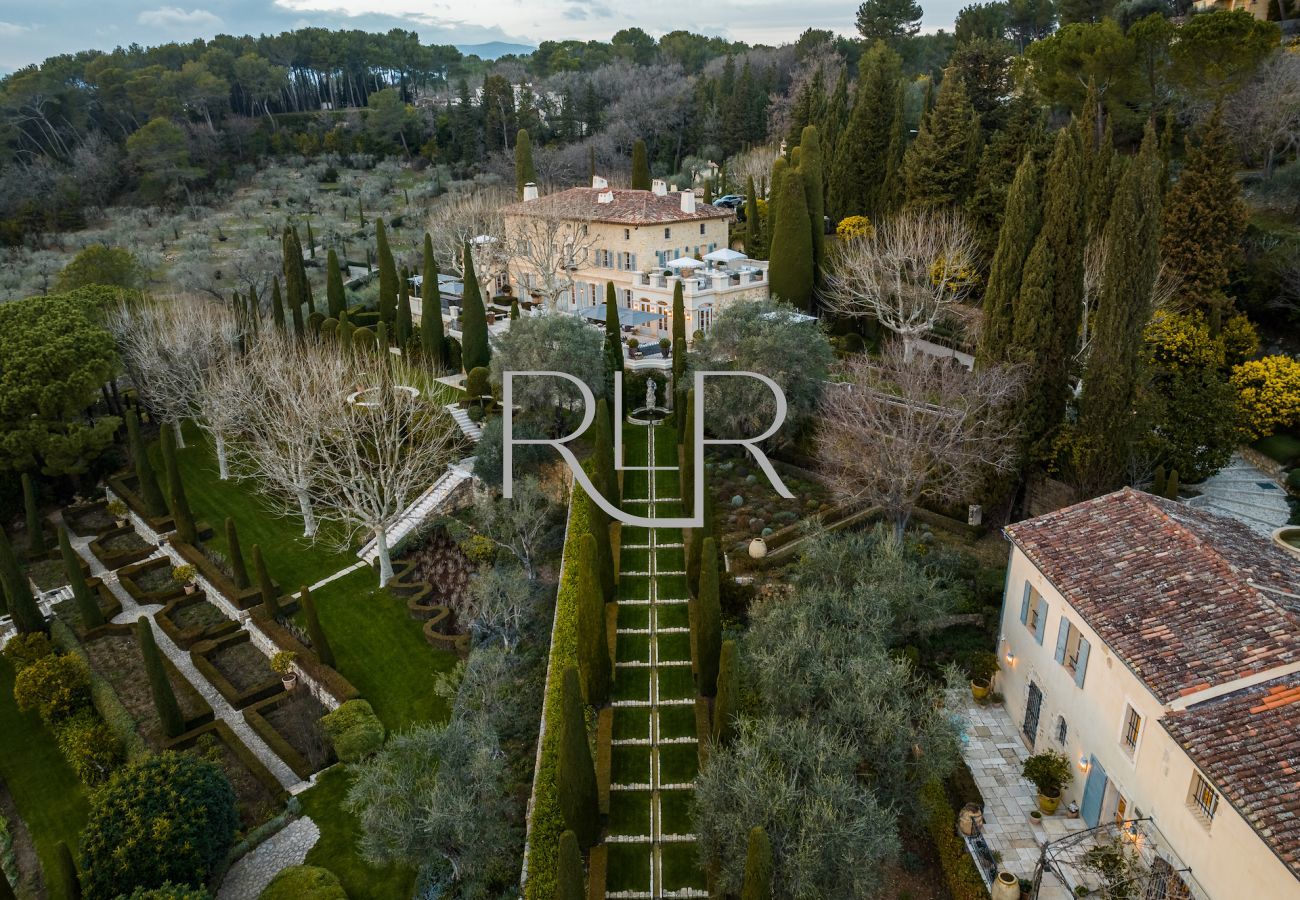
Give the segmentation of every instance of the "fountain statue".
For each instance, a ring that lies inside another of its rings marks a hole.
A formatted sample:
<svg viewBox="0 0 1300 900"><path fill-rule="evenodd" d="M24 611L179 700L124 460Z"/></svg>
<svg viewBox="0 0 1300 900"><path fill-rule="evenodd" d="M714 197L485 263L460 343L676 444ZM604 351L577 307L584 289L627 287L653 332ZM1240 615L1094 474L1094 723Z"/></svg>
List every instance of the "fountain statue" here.
<svg viewBox="0 0 1300 900"><path fill-rule="evenodd" d="M656 384L654 379L651 377L647 379L645 409L650 410L656 408Z"/></svg>

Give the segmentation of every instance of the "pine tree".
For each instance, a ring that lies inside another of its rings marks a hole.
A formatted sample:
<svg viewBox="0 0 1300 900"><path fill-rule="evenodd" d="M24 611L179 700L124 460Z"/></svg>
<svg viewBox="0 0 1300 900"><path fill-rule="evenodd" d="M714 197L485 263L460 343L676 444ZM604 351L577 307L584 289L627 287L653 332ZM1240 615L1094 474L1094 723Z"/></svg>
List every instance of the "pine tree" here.
<svg viewBox="0 0 1300 900"><path fill-rule="evenodd" d="M652 185L645 141L638 138L634 143L632 149L631 178L631 189L636 190L650 190Z"/></svg>
<svg viewBox="0 0 1300 900"><path fill-rule="evenodd" d="M56 866L57 872L55 880L58 885L61 895L68 900L81 900L82 890L72 853L65 842L59 841L56 846ZM0 881L4 881L4 875L0 873Z"/></svg>
<svg viewBox="0 0 1300 900"><path fill-rule="evenodd" d="M421 346L424 357L436 370L444 370L447 366L441 299L438 278L439 272L433 253L431 236L427 232L424 238L423 257L423 271L421 289L421 321L420 328Z"/></svg>
<svg viewBox="0 0 1300 900"><path fill-rule="evenodd" d="M755 826L750 831L748 837L745 870L740 900L772 900L773 894L772 888L773 856L771 842L765 830L760 826Z"/></svg>
<svg viewBox="0 0 1300 900"><path fill-rule="evenodd" d="M811 228L803 179L798 171L788 167L782 174L775 193L776 222L771 237L769 279L772 295L801 309L809 309L811 302L814 270Z"/></svg>
<svg viewBox="0 0 1300 900"><path fill-rule="evenodd" d="M28 578L22 571L7 534L0 527L0 582L6 602L6 607L19 634L26 634L39 631L48 633L48 626L32 593Z"/></svg>
<svg viewBox="0 0 1300 900"><path fill-rule="evenodd" d="M727 640L722 643L721 647L717 680L717 691L714 703L712 725L712 739L716 744L724 746L734 737L735 725L734 720L738 712L739 690L739 667L737 646L735 640Z"/></svg>
<svg viewBox="0 0 1300 900"><path fill-rule="evenodd" d="M672 390L676 390L684 383L687 352L686 337L686 319L682 281L678 279L674 286L672 306Z"/></svg>
<svg viewBox="0 0 1300 900"><path fill-rule="evenodd" d="M609 696L611 669L606 632L605 601L600 588L595 537L589 534L582 537L579 547L578 603L579 665L588 704L597 707L604 706Z"/></svg>
<svg viewBox="0 0 1300 900"><path fill-rule="evenodd" d="M558 885L557 900L587 900L587 890L582 856L576 836L572 830L565 830L560 837L558 849L557 878Z"/></svg>
<svg viewBox="0 0 1300 900"><path fill-rule="evenodd" d="M1015 308L1012 338L1015 360L1024 363L1028 370L1022 410L1025 442L1032 452L1042 455L1063 418L1070 389L1070 365L1076 349L1083 293L1084 207L1083 175L1079 135L1075 128L1067 127L1059 131L1043 182L1043 211L1041 228L1025 264Z"/></svg>
<svg viewBox="0 0 1300 900"><path fill-rule="evenodd" d="M1016 173L1007 197L1006 212L988 277L983 304L984 318L977 349L977 363L983 367L1007 361L1014 321L1014 305L1021 286L1024 266L1037 236L1041 215L1038 166L1031 153L1026 153Z"/></svg>
<svg viewBox="0 0 1300 900"><path fill-rule="evenodd" d="M329 249L327 256L327 275L326 279L327 297L327 311L329 317L337 319L346 307L346 296L344 283L337 254L334 249Z"/></svg>
<svg viewBox="0 0 1300 900"><path fill-rule="evenodd" d="M280 286L279 278L273 278L272 297L271 309L273 322L278 331L284 332L286 323L284 306Z"/></svg>
<svg viewBox="0 0 1300 900"><path fill-rule="evenodd" d="M197 533L195 523L187 499L176 453L175 439L171 428L163 428L160 432L160 444L165 467L168 490L169 509L173 519L177 539L182 542L192 544L197 543Z"/></svg>
<svg viewBox="0 0 1300 900"><path fill-rule="evenodd" d="M376 218L375 224L379 277L378 307L381 321L391 324L394 320L398 291L398 280L396 267L382 218Z"/></svg>
<svg viewBox="0 0 1300 900"><path fill-rule="evenodd" d="M478 367L489 367L491 355L485 309L482 294L474 268L473 257L468 242L464 248L463 306L462 311L462 364L466 372Z"/></svg>
<svg viewBox="0 0 1300 900"><path fill-rule="evenodd" d="M184 720L169 677L147 616L140 616L136 624L136 636L155 707L163 735L168 738L175 738L184 732Z"/></svg>
<svg viewBox="0 0 1300 900"><path fill-rule="evenodd" d="M1161 216L1160 180L1162 167L1154 124L1148 121L1141 151L1119 179L1103 239L1105 258L1089 355L1079 402L1078 434L1082 455L1080 476L1090 489L1108 490L1121 484L1132 443L1147 429L1136 413L1146 350L1144 331L1152 312L1152 294L1159 264L1157 238Z"/></svg>
<svg viewBox="0 0 1300 900"><path fill-rule="evenodd" d="M336 667L335 657L326 634L319 619L316 607L307 586L302 586L300 590L300 602L305 616L308 634L312 645L312 649L322 664L332 667Z"/></svg>
<svg viewBox="0 0 1300 900"><path fill-rule="evenodd" d="M616 508L621 507L620 487L615 466L615 454L613 442L613 426L610 414L610 407L605 397L600 397L597 402L597 411L595 419L596 430L593 451L593 457L596 469L595 473L595 482L603 497Z"/></svg>
<svg viewBox="0 0 1300 900"><path fill-rule="evenodd" d="M240 590L247 589L250 585L250 580L240 544L235 521L232 517L227 517L225 521L225 532L227 543L227 552L233 577L236 585Z"/></svg>
<svg viewBox="0 0 1300 900"><path fill-rule="evenodd" d="M72 589L75 604L84 626L88 629L105 624L105 620L97 601L86 583L80 560L72 546L66 528L61 527L57 530L61 555L69 585Z"/></svg>
<svg viewBox="0 0 1300 900"><path fill-rule="evenodd" d="M124 416L127 427L129 446L137 479L137 489L149 515L153 517L161 517L167 514L168 508L153 468L150 462L145 444L140 431L137 414L134 409L128 409Z"/></svg>
<svg viewBox="0 0 1300 900"><path fill-rule="evenodd" d="M824 221L825 214L824 191L824 164L820 137L815 125L808 125L803 128L799 146L801 152L799 168L804 184L807 213L809 218L812 249L814 283L820 283L823 264L825 232Z"/></svg>
<svg viewBox="0 0 1300 900"><path fill-rule="evenodd" d="M279 596L273 581L270 577L259 545L255 543L251 549L255 576L261 599L272 619L276 619L284 614L279 604Z"/></svg>
<svg viewBox="0 0 1300 900"><path fill-rule="evenodd" d="M404 268L402 274L396 318L395 332L396 346L405 352L411 337L412 329L412 319L409 289L409 275Z"/></svg>
<svg viewBox="0 0 1300 900"><path fill-rule="evenodd" d="M1205 312L1216 329L1231 301L1222 294L1231 268L1240 254L1240 239L1250 216L1235 176L1236 153L1231 136L1223 124L1221 107L1216 107L1188 143L1185 165L1166 198L1160 249L1163 263L1181 276L1181 301Z"/></svg>
<svg viewBox="0 0 1300 900"><path fill-rule="evenodd" d="M747 256L753 259L764 259L762 222L759 211L753 178L751 174L747 179L745 212L746 213L745 251Z"/></svg>
<svg viewBox="0 0 1300 900"><path fill-rule="evenodd" d="M45 542L43 524L39 514L39 509L34 484L29 473L23 472L20 478L24 502L25 522L27 532L28 552L30 558L35 559L43 557L47 551Z"/></svg>
<svg viewBox="0 0 1300 900"><path fill-rule="evenodd" d="M879 40L861 56L855 100L847 121L839 135L829 179L828 202L833 222L851 215L864 214L874 219L880 213L882 188L887 169L890 140L896 108L897 92L902 76L902 59Z"/></svg>
<svg viewBox="0 0 1300 900"><path fill-rule="evenodd" d="M906 202L909 207L928 209L947 207L962 201L971 188L974 162L969 156L974 133L978 135L978 120L971 105L963 79L955 74L944 79L939 89L936 107L925 120L916 138L904 155L902 174L906 189Z"/></svg>
<svg viewBox="0 0 1300 900"><path fill-rule="evenodd" d="M700 588L697 602L696 640L698 651L699 690L702 695L711 697L716 695L721 643L721 617L717 543L713 537L704 539L701 550Z"/></svg>
<svg viewBox="0 0 1300 900"><path fill-rule="evenodd" d="M559 745L559 758L556 776L556 784L560 807L565 826L574 833L580 848L589 848L599 840L600 830L597 781L593 762L589 747L584 708L578 670L571 666L564 671L561 693L561 711Z"/></svg>
<svg viewBox="0 0 1300 900"><path fill-rule="evenodd" d="M614 376L624 370L624 359L618 312L616 289L613 282L607 282L605 293L605 328L604 347L606 371L606 393L612 412L616 390Z"/></svg>
<svg viewBox="0 0 1300 900"><path fill-rule="evenodd" d="M520 128L517 134L515 149L515 156L516 192L518 200L522 200L525 184L536 183L537 177L533 161L531 141L528 129Z"/></svg>

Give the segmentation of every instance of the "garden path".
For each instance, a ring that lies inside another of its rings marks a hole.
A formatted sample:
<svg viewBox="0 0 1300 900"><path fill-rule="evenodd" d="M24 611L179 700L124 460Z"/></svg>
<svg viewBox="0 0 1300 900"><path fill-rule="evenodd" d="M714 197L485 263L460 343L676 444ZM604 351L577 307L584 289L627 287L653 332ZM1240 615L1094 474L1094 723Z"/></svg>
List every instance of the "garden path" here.
<svg viewBox="0 0 1300 900"><path fill-rule="evenodd" d="M695 688L691 668L689 612L681 531L626 526L622 528L614 690L606 898L708 897L703 876L698 867L691 815L695 777L698 770L698 742L695 726ZM662 442L661 457L672 447L672 431L661 426L642 426L645 450L629 441L624 506L653 518L680 515L677 467L655 465L655 445ZM628 427L629 437L640 438L637 427Z"/></svg>
<svg viewBox="0 0 1300 900"><path fill-rule="evenodd" d="M290 823L235 862L222 881L216 900L246 900L258 897L280 871L291 866L301 865L320 837L320 829L311 818L303 817Z"/></svg>
<svg viewBox="0 0 1300 900"><path fill-rule="evenodd" d="M70 535L74 550L88 563L92 575L99 578L122 604L122 612L112 620L117 624L134 624L141 615L148 616L158 647L211 706L217 718L225 722L247 747L267 768L285 788L295 793L309 785L303 781L275 754L246 722L241 712L230 705L222 695L195 667L188 652L177 646L158 626L153 617L162 607L158 605L141 605L120 585L116 573L106 569L89 549L90 538L74 538ZM158 558L164 555L157 550L150 558Z"/></svg>

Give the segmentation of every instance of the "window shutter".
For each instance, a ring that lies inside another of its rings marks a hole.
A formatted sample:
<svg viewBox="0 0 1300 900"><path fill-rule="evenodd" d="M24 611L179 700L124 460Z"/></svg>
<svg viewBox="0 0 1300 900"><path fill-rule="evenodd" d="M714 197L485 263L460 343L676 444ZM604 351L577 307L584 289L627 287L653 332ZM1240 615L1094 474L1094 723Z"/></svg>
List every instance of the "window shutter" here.
<svg viewBox="0 0 1300 900"><path fill-rule="evenodd" d="M1081 638L1079 647L1078 662L1075 674L1075 683L1079 688L1083 688L1085 679L1090 647L1089 643L1085 638Z"/></svg>
<svg viewBox="0 0 1300 900"><path fill-rule="evenodd" d="M1045 628L1049 610L1049 605L1040 596L1039 609L1040 609L1035 638L1038 644L1042 645L1045 633Z"/></svg>
<svg viewBox="0 0 1300 900"><path fill-rule="evenodd" d="M1024 587L1022 603L1020 614L1020 622L1027 625L1030 600L1031 596L1031 586L1027 581Z"/></svg>
<svg viewBox="0 0 1300 900"><path fill-rule="evenodd" d="M1059 664L1063 664L1065 659L1066 646L1068 641L1070 626L1069 621L1062 615L1059 626L1057 642L1055 652L1055 661Z"/></svg>
<svg viewBox="0 0 1300 900"><path fill-rule="evenodd" d="M630 266L631 270L635 271L637 270L636 259L636 255L632 254L630 258L631 260L631 264Z"/></svg>

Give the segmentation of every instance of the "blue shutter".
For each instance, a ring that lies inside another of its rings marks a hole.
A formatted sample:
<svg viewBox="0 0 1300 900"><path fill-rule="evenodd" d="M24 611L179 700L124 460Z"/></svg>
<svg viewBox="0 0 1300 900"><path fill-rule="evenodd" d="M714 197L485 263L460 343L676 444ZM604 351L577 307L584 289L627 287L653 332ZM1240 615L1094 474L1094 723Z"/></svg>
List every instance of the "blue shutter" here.
<svg viewBox="0 0 1300 900"><path fill-rule="evenodd" d="M631 258L631 264L630 268L634 271L638 270L637 269L636 260L636 255L632 253Z"/></svg>
<svg viewBox="0 0 1300 900"><path fill-rule="evenodd" d="M1089 827L1097 827L1100 819L1101 806L1108 780L1107 774L1094 754L1090 758L1089 773L1085 785L1080 810L1081 817Z"/></svg>
<svg viewBox="0 0 1300 900"><path fill-rule="evenodd" d="M1049 610L1049 606L1040 596L1039 607L1040 611L1035 636L1036 641L1042 646L1045 633L1045 628Z"/></svg>
<svg viewBox="0 0 1300 900"><path fill-rule="evenodd" d="M1077 666L1075 674L1075 683L1079 688L1083 688L1085 679L1090 647L1089 643L1085 638L1081 638L1080 641Z"/></svg>
<svg viewBox="0 0 1300 900"><path fill-rule="evenodd" d="M1064 664L1066 647L1068 641L1070 626L1069 622L1063 615L1060 619L1057 642L1055 652L1055 661L1060 664Z"/></svg>
<svg viewBox="0 0 1300 900"><path fill-rule="evenodd" d="M1020 622L1027 625L1030 600L1031 596L1031 586L1027 581L1024 587L1022 603L1020 614Z"/></svg>

